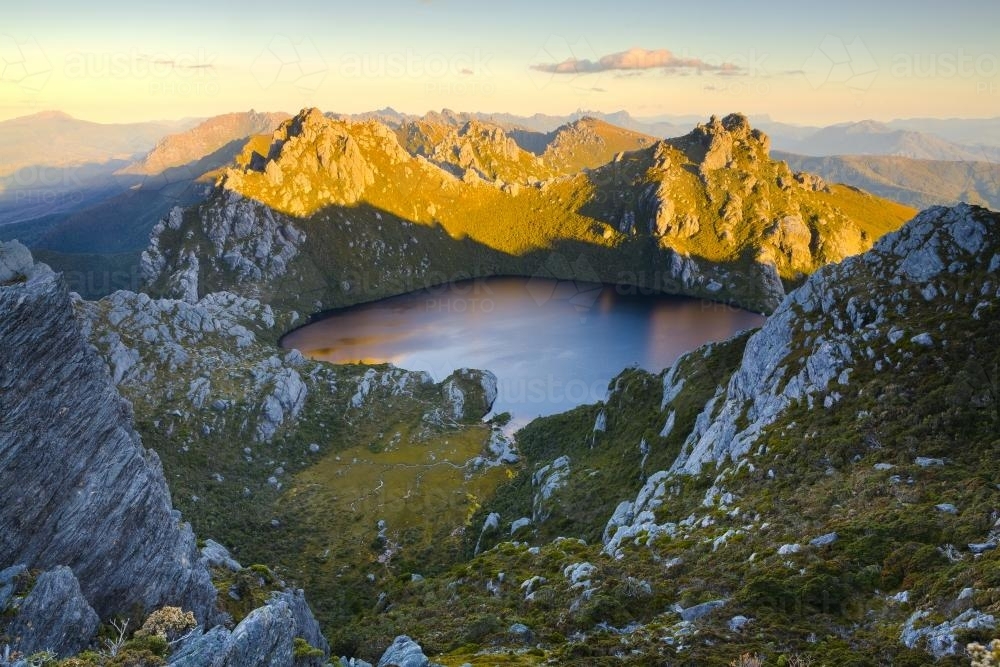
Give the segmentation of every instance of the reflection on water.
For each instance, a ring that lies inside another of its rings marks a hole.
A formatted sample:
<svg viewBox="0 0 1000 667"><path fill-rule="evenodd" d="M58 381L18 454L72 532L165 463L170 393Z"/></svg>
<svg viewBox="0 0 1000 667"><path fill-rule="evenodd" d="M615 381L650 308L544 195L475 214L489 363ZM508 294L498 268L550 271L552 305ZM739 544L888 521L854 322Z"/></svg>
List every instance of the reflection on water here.
<svg viewBox="0 0 1000 667"><path fill-rule="evenodd" d="M762 316L724 305L684 298L630 294L631 289L533 278L493 278L452 284L336 311L284 337L283 346L298 349L311 358L334 362L389 362L407 369L427 371L439 382L460 366L493 370L500 382L495 412L510 411L519 425L539 415L551 414L604 399L609 381L626 366L636 365L652 371L661 371L683 354L707 342L726 339L738 331L762 325Z"/></svg>

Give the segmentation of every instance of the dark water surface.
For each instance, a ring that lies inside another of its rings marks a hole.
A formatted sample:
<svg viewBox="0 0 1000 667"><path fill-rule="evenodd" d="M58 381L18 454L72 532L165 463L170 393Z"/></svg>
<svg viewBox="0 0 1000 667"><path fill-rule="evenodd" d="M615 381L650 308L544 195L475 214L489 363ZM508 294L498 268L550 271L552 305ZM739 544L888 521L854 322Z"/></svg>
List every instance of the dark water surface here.
<svg viewBox="0 0 1000 667"><path fill-rule="evenodd" d="M312 358L336 363L357 362L390 362L402 368L428 371L438 382L461 366L494 371L499 381L499 393L494 412L509 411L520 426L536 416L562 412L575 406L604 400L609 380L631 364L656 372L668 367L682 354L710 341L724 340L741 330L762 325L764 317L747 311L695 299L643 294L632 288L530 278L505 277L461 282L334 311L286 336L281 343Z"/></svg>

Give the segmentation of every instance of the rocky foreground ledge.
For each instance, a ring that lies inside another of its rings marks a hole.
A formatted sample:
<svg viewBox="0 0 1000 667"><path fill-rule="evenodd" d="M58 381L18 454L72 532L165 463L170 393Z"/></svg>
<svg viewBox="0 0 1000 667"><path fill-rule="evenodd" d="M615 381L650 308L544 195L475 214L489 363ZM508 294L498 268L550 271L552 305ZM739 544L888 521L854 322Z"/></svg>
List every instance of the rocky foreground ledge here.
<svg viewBox="0 0 1000 667"><path fill-rule="evenodd" d="M219 546L199 552L193 532L173 507L157 454L144 448L135 430L131 405L118 394L107 367L83 335L63 279L43 264L35 264L25 246L15 242L0 245L0 656L16 665L38 652L65 658L94 645L101 622L123 615L139 616L133 626L158 609L175 608L189 613L196 627L170 647L169 665L323 665L328 647L301 592L278 591L231 629L231 619L219 609L210 569L216 566L240 569Z"/></svg>

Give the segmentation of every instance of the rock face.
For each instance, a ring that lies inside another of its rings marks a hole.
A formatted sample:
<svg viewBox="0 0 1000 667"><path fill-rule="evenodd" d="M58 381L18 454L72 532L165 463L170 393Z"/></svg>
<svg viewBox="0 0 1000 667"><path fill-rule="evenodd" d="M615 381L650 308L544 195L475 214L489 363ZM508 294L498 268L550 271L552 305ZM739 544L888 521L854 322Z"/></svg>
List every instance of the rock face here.
<svg viewBox="0 0 1000 667"><path fill-rule="evenodd" d="M901 643L909 648L913 648L922 643L926 650L937 659L957 654L961 649L955 634L970 630L991 631L996 630L996 619L991 615L969 609L950 620L945 621L937 625L932 624L918 628L914 627L929 615L926 611L915 611L904 625L900 637Z"/></svg>
<svg viewBox="0 0 1000 667"><path fill-rule="evenodd" d="M140 266L143 279L150 284L160 284L164 293L191 302L197 301L201 273L208 269L214 272L224 271L233 276L236 283L269 281L284 274L290 261L298 254L298 247L306 238L288 217L233 191L227 191L224 197L213 201L205 210L203 216L204 231L212 254L204 258L206 266L190 251L178 250L177 235L183 220L183 212L175 208L166 219L160 221L151 232L149 248L142 253ZM169 265L169 275L163 275Z"/></svg>
<svg viewBox="0 0 1000 667"><path fill-rule="evenodd" d="M491 372L465 368L456 370L442 385L442 391L447 402L448 416L457 421L465 421L479 419L488 413L497 397L498 388L496 375Z"/></svg>
<svg viewBox="0 0 1000 667"><path fill-rule="evenodd" d="M212 429L224 422L225 412L235 403L239 403L246 416L244 432L260 442L270 442L281 428L290 426L303 410L309 392L301 372L307 361L295 350L280 356L257 341L257 333L268 332L275 323L271 309L258 301L226 293L210 293L194 303L180 299L152 299L146 294L118 291L100 302L76 302L77 309L85 321L85 331L108 362L115 383L125 388L141 387L145 390L158 381L168 383L168 393L185 396L187 403L175 402L174 407L184 415L212 407L214 417L203 422ZM238 395L221 392L219 385L224 371L238 365L248 366L248 376Z"/></svg>
<svg viewBox="0 0 1000 667"><path fill-rule="evenodd" d="M133 427L132 406L117 394L108 366L121 381L143 372L138 351L106 341L112 351L107 366L87 340L84 329L92 331L98 315L76 319L73 301L60 278L44 265L32 263L29 255L0 244L0 257L18 278L0 287L0 489L0 564L19 563L0 571L0 607L6 624L17 583L31 569L44 570L1 632L11 637L13 648L26 654L50 649L65 657L89 645L100 619L116 613L150 612L167 605L193 611L201 627L209 628L224 617L216 611L216 593L207 568L241 569L223 546L209 539L200 554L191 530L173 508L157 454L143 448ZM220 626L188 640L171 655L171 664L244 667L293 664L296 637L326 656L329 648L300 590L274 593L266 605L252 612L231 632ZM223 328L237 350L241 334L253 338L247 330L234 334L209 312L220 304L209 298L200 306L183 302L155 303L143 295L120 294L102 305L119 321L144 321L148 332L155 332L167 358L184 350L173 337L213 335ZM174 332L153 316L165 308L178 316ZM244 300L226 301L226 295L212 295L240 312L258 309ZM325 657L298 659L296 664L321 666ZM274 389L280 398L296 392Z"/></svg>
<svg viewBox="0 0 1000 667"><path fill-rule="evenodd" d="M936 207L923 212L898 231L886 235L867 253L818 270L799 288L790 293L758 332L749 338L739 367L703 408L670 469L651 473L634 501L623 501L608 523L604 536L605 552L615 554L619 545L639 532L673 534L675 523L656 524L654 511L662 504L673 475L698 474L706 464L737 465L757 444L760 434L797 402L828 409L835 406L850 385L853 366L865 362L879 371L893 363L891 355L909 353L902 349L880 358L873 350L887 340L890 345L923 348L938 343L924 340L920 331L905 332L909 301L938 299L945 313L961 298L974 314L1000 299L1000 285L994 279L972 281L971 276L993 276L1000 262L996 214L974 206L961 205L951 208ZM665 376L662 410L666 410L680 389L672 371ZM966 281L961 292L949 295L943 278ZM835 532L812 541L813 547L823 547L836 540ZM707 506L726 494L715 486L706 495Z"/></svg>
<svg viewBox="0 0 1000 667"><path fill-rule="evenodd" d="M786 298L760 331L749 339L741 366L704 411L671 470L689 473L698 472L704 463L738 459L750 449L759 433L795 401L836 403L836 386L848 384L855 357L875 339L887 335L894 315L905 311L903 290L936 290L933 279L942 273L962 273L979 263L984 270L998 250L986 248L986 226L996 224L984 209L962 205L949 209L939 207L926 210L900 230L883 237L870 252L821 269ZM784 361L794 352L801 355L801 362L791 369ZM869 288L874 283L886 285L886 290L873 291Z"/></svg>
<svg viewBox="0 0 1000 667"><path fill-rule="evenodd" d="M450 130L439 140L434 142L433 148L426 156L430 161L457 172L467 174L466 178L484 179L495 184L509 183L508 192L517 192L518 183L523 185L549 176L548 170L540 159L520 148L500 127L473 120L461 127Z"/></svg>
<svg viewBox="0 0 1000 667"><path fill-rule="evenodd" d="M67 566L57 566L39 576L34 587L22 603L13 622L6 632L12 639L13 648L25 655L49 649L60 656L69 656L84 648L97 629L99 618L83 596L78 582L72 571Z"/></svg>
<svg viewBox="0 0 1000 667"><path fill-rule="evenodd" d="M27 272L31 270L32 260L30 253L25 246L16 241L0 245L0 285L24 278Z"/></svg>
<svg viewBox="0 0 1000 667"><path fill-rule="evenodd" d="M406 635L401 635L396 637L393 643L384 653L378 663L377 667L429 667L431 664L419 644Z"/></svg>
<svg viewBox="0 0 1000 667"><path fill-rule="evenodd" d="M557 458L551 464L544 466L535 472L532 477L532 485L538 489L534 494L532 507L533 513L532 520L536 523L544 522L550 515L551 511L548 502L554 493L566 484L570 469L570 458L564 455Z"/></svg>
<svg viewBox="0 0 1000 667"><path fill-rule="evenodd" d="M295 638L303 638L311 647L321 650L326 656L329 647L301 592L286 591L275 595L263 606L253 611L231 631L219 627L187 641L170 659L169 664L178 667L242 667L252 665L287 665L318 666L326 663L322 658L294 659Z"/></svg>
<svg viewBox="0 0 1000 667"><path fill-rule="evenodd" d="M27 265L22 256L15 268L25 281L0 287L0 350L4 350L0 374L0 563L22 562L31 568L46 569L66 565L75 575L86 601L102 616L137 605L149 611L169 603L195 612L200 622L209 622L215 617L215 592L206 569L199 562L193 534L173 509L157 455L144 449L132 425L131 407L117 393L105 366L81 332L67 291L60 278L43 265ZM0 247L0 256L11 256L7 245Z"/></svg>

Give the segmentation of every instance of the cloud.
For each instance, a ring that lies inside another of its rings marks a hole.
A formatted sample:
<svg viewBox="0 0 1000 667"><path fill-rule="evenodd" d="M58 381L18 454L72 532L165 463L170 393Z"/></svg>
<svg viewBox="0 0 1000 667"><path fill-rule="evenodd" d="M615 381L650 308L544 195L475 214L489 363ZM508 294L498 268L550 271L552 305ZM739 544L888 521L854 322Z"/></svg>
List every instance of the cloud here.
<svg viewBox="0 0 1000 667"><path fill-rule="evenodd" d="M152 57L145 54L140 54L137 59L140 62L148 62L154 65L163 66L168 66L173 69L187 70L208 69L215 69L215 65L210 62L187 62L190 58L186 58L179 60L162 57Z"/></svg>
<svg viewBox="0 0 1000 667"><path fill-rule="evenodd" d="M626 51L609 54L595 60L570 58L557 63L543 63L532 65L531 69L556 74L582 74L609 71L640 72L646 70L660 69L667 73L688 73L692 71L731 75L743 74L743 68L730 63L712 64L698 58L680 57L665 49L649 50L641 48L633 48Z"/></svg>

